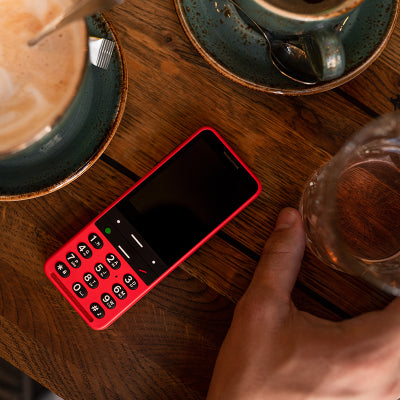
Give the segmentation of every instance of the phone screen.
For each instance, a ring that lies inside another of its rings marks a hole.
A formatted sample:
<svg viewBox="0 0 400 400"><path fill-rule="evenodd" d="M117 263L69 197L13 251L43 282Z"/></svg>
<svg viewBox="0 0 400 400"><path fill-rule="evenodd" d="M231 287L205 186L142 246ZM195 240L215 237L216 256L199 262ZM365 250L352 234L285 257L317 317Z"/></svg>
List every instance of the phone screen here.
<svg viewBox="0 0 400 400"><path fill-rule="evenodd" d="M143 247L143 240L165 264L166 268L172 266L217 227L227 219L257 192L258 188L257 182L237 160L212 131L204 130L169 159L118 203L111 211L119 221L122 216L135 230L135 239Z"/></svg>

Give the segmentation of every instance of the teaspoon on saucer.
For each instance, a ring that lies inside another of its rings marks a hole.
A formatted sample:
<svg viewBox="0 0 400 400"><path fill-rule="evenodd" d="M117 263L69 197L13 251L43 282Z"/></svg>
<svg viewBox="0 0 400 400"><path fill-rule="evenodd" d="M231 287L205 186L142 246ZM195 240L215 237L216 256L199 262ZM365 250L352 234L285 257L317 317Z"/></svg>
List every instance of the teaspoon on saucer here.
<svg viewBox="0 0 400 400"><path fill-rule="evenodd" d="M319 80L306 53L301 46L302 45L289 41L283 41L274 37L271 33L257 24L257 22L247 15L243 10L234 0L229 0L259 31L265 39L268 45L268 51L272 64L285 76L296 82L308 85L315 85Z"/></svg>

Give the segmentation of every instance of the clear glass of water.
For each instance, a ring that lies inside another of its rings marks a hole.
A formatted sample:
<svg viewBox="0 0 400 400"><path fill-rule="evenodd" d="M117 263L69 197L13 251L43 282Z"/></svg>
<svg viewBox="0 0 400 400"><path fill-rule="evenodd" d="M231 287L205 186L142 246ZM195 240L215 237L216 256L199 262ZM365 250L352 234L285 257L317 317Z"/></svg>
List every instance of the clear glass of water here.
<svg viewBox="0 0 400 400"><path fill-rule="evenodd" d="M400 111L379 118L371 122L355 134L332 159L315 172L306 185L299 205L305 227L308 247L317 257L335 269L362 277L382 290L396 296L400 296Z"/></svg>

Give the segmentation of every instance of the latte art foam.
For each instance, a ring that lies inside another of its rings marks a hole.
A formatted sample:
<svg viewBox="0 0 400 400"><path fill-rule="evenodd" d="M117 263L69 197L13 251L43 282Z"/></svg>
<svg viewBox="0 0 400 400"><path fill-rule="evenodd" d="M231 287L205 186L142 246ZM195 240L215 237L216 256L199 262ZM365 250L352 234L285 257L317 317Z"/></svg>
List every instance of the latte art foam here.
<svg viewBox="0 0 400 400"><path fill-rule="evenodd" d="M66 2L59 0L0 0L0 154L21 149L50 130L54 122L61 116L72 100L81 80L86 60L87 37L85 25L83 21L76 22L49 36L35 46L29 47L27 43L43 26L61 14Z"/></svg>

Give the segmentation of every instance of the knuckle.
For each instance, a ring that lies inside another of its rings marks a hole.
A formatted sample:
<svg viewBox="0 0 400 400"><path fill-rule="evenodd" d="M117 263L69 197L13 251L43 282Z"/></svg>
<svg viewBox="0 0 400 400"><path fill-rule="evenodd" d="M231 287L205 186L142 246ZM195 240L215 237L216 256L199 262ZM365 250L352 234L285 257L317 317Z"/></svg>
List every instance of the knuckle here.
<svg viewBox="0 0 400 400"><path fill-rule="evenodd" d="M260 291L256 291L252 290L251 292L245 294L240 300L236 306L235 311L235 316L248 319L255 320L260 320L266 318L270 314L271 306L270 296Z"/></svg>
<svg viewBox="0 0 400 400"><path fill-rule="evenodd" d="M255 325L276 322L286 316L289 308L290 308L286 299L280 300L276 294L271 290L266 290L264 286L257 287L245 293L236 306L234 314L236 318L247 321L245 322Z"/></svg>
<svg viewBox="0 0 400 400"><path fill-rule="evenodd" d="M286 238L281 235L277 234L274 234L276 235L270 237L270 238L265 244L263 250L263 254L278 253L285 253L290 252L290 248L291 248Z"/></svg>

